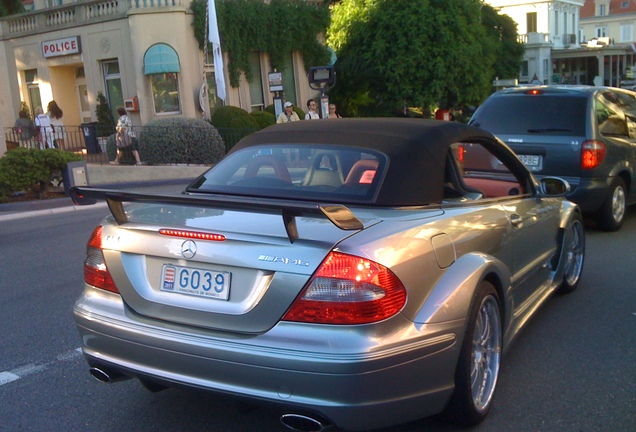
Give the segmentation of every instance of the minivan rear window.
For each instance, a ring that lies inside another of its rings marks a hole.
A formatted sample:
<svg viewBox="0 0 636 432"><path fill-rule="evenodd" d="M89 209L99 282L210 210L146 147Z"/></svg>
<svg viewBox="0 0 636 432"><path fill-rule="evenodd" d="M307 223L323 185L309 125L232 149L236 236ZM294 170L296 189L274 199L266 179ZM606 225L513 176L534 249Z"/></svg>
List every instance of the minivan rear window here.
<svg viewBox="0 0 636 432"><path fill-rule="evenodd" d="M476 113L469 123L495 134L532 134L571 135L584 136L586 129L586 118L587 96L581 96L546 94L536 95L516 94L490 98Z"/></svg>

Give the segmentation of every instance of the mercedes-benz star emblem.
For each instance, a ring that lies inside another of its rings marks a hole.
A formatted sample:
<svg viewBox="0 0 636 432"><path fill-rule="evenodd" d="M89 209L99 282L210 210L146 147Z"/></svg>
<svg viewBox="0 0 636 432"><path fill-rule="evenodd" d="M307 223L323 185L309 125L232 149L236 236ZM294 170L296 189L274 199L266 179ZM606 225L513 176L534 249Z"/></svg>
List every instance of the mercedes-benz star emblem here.
<svg viewBox="0 0 636 432"><path fill-rule="evenodd" d="M186 240L188 241L183 242L181 246L181 255L186 259L191 259L195 256L197 251L197 247L195 242L191 240Z"/></svg>

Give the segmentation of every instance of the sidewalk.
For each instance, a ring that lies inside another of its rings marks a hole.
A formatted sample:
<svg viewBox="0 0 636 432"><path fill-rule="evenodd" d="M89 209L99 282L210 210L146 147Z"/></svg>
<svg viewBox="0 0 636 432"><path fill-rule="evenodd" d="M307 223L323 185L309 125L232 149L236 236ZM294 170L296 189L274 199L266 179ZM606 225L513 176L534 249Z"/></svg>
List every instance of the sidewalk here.
<svg viewBox="0 0 636 432"><path fill-rule="evenodd" d="M87 178L89 186L113 189L120 189L158 193L177 193L184 189L189 183L210 167L204 166L137 166L115 165L101 165L87 164ZM91 206L76 206L69 197L0 204L0 222L4 221L49 214L54 214L95 208L98 206L107 207L104 201Z"/></svg>

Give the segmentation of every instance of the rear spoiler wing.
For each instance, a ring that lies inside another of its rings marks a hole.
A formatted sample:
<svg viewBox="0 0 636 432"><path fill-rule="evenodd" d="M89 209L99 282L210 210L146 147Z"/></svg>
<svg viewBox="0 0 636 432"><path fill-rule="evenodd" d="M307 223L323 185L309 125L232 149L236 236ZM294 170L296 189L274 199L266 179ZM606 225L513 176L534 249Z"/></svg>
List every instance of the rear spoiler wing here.
<svg viewBox="0 0 636 432"><path fill-rule="evenodd" d="M269 214L281 214L287 235L291 243L295 242L299 237L295 218L299 216L316 216L325 217L341 230L360 230L365 226L346 206L339 204L322 204L271 199L213 194L203 196L181 195L157 195L87 187L70 187L70 195L74 203L78 205L91 205L100 200L106 201L111 212L117 223L121 225L126 223L128 219L123 207L123 202L131 202L153 204L178 205L207 208L220 208L230 210L246 210Z"/></svg>

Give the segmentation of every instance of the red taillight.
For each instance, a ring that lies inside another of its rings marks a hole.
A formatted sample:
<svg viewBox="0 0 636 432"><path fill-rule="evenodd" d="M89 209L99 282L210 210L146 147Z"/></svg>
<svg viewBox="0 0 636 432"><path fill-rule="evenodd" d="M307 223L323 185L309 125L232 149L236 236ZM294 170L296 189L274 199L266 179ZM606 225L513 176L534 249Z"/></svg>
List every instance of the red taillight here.
<svg viewBox="0 0 636 432"><path fill-rule="evenodd" d="M117 293L119 292L107 268L102 251L102 227L98 226L93 232L87 244L87 252L84 264L84 279L86 283L105 290Z"/></svg>
<svg viewBox="0 0 636 432"><path fill-rule="evenodd" d="M525 92L526 94L531 95L539 95L543 93L543 91L537 89L533 89Z"/></svg>
<svg viewBox="0 0 636 432"><path fill-rule="evenodd" d="M604 158L606 153L606 149L605 144L599 141L590 140L583 142L581 149L581 168L585 170L593 169L599 166L602 162Z"/></svg>
<svg viewBox="0 0 636 432"><path fill-rule="evenodd" d="M405 304L406 292L402 283L388 268L367 259L336 252L331 252L303 290L283 319L287 321L305 322L325 324L363 324L381 321L397 314Z"/></svg>
<svg viewBox="0 0 636 432"><path fill-rule="evenodd" d="M462 164L465 162L465 147L461 144L457 146L457 153L456 158L459 163Z"/></svg>

